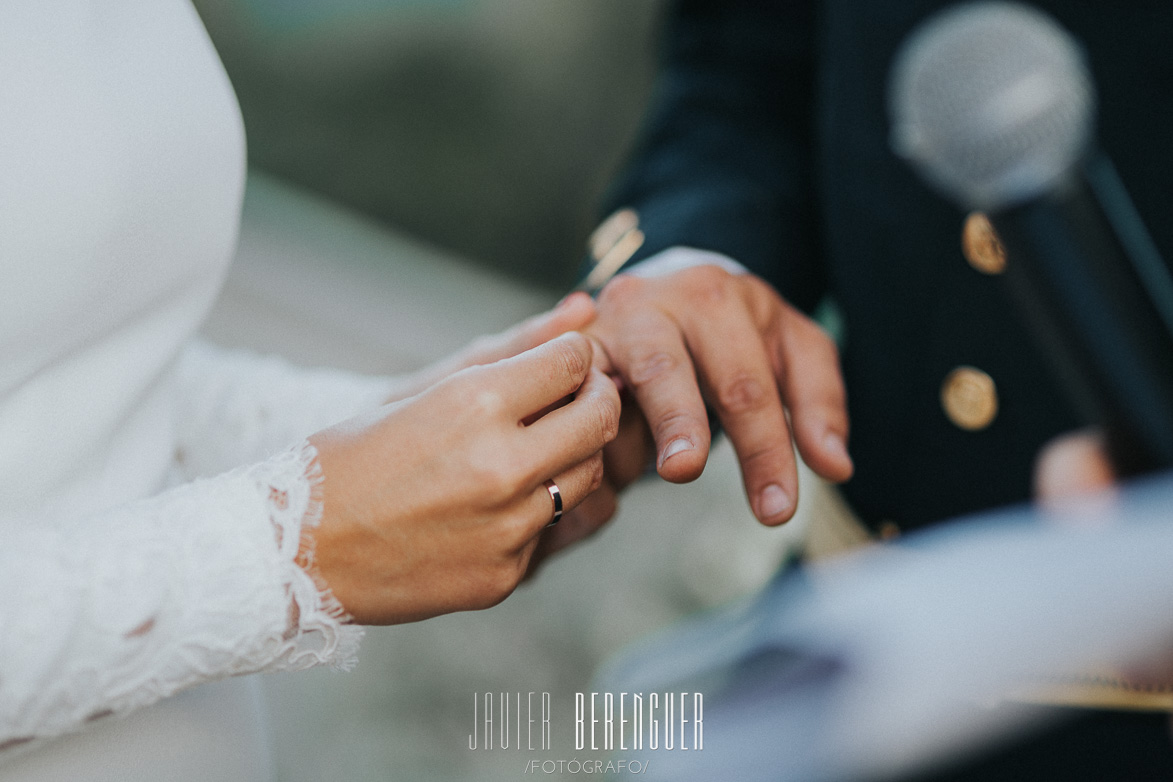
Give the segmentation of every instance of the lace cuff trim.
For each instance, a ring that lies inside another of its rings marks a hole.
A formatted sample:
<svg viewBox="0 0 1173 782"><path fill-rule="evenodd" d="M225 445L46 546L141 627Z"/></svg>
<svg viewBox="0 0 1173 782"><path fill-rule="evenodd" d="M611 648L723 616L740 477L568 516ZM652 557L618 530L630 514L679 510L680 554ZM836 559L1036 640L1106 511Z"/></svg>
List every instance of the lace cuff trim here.
<svg viewBox="0 0 1173 782"><path fill-rule="evenodd" d="M314 578L310 531L322 519L321 476L315 448L305 442L270 459L214 478L184 484L161 494L61 526L14 523L3 527L6 545L0 549L0 590L11 609L0 612L0 751L67 732L107 715L132 711L192 686L230 676L259 672L301 670L321 663L344 669L353 666L363 629L353 625L326 585Z"/></svg>
<svg viewBox="0 0 1173 782"><path fill-rule="evenodd" d="M282 639L287 645L278 652L265 670L299 670L320 664L328 664L337 669L350 670L356 662L358 648L364 633L361 627L348 624L351 618L315 570L313 540L308 531L318 526L322 516L322 474L315 448L307 440L301 445L253 468L253 475L261 491L267 493L269 516L285 572L283 580L289 600L288 624Z"/></svg>

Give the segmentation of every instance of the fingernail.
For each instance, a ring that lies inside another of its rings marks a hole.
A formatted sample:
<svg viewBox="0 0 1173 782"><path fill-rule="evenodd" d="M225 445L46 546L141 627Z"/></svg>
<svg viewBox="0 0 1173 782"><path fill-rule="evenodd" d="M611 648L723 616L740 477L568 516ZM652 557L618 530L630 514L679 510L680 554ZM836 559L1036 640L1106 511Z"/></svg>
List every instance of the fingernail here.
<svg viewBox="0 0 1173 782"><path fill-rule="evenodd" d="M685 451L692 450L694 446L690 440L684 437L680 437L673 440L665 447L658 462L658 466L662 466L667 460L675 455Z"/></svg>
<svg viewBox="0 0 1173 782"><path fill-rule="evenodd" d="M783 514L790 510L792 503L789 495L778 484L770 484L759 494L758 515L761 520L767 520Z"/></svg>

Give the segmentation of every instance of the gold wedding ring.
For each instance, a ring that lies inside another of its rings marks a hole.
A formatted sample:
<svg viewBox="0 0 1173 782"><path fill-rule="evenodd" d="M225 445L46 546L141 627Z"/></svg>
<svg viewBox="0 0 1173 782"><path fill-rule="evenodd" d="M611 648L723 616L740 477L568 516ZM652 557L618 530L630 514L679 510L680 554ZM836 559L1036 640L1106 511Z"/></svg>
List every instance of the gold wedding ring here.
<svg viewBox="0 0 1173 782"><path fill-rule="evenodd" d="M563 514L563 502L560 490L553 480L547 480L544 484L552 499L554 509L552 518L546 527L553 527L559 522Z"/></svg>

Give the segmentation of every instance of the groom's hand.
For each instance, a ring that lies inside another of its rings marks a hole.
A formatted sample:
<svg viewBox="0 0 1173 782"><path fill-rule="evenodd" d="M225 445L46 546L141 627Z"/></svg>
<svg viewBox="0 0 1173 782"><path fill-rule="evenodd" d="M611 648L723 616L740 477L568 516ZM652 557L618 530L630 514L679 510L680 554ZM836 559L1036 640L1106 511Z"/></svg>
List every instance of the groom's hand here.
<svg viewBox="0 0 1173 782"><path fill-rule="evenodd" d="M794 445L815 472L831 481L846 481L854 469L846 448L848 429L845 395L836 345L819 326L780 298L768 284L751 274L735 274L715 265L699 265L658 276L618 275L603 288L597 299L597 320L585 331L599 342L624 388L636 400L654 440L656 469L665 480L682 483L697 478L704 468L711 441L706 404L715 412L737 452L749 501L757 518L765 524L778 524L792 517L797 503L797 479ZM613 442L604 455L610 475L614 463L633 462L633 454L619 451L642 448L642 441L633 436Z"/></svg>

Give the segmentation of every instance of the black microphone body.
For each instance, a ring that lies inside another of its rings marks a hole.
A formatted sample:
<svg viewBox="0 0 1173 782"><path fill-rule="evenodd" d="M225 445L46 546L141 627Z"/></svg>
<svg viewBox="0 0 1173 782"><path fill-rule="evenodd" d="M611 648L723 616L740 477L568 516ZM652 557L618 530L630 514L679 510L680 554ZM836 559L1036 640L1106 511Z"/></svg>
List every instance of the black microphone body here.
<svg viewBox="0 0 1173 782"><path fill-rule="evenodd" d="M1055 21L1029 6L995 0L958 6L935 16L909 39L895 65L891 93L894 147L926 180L964 208L984 211L1005 249L1007 283L1019 309L1085 422L1104 427L1115 467L1124 476L1173 467L1173 280L1112 166L1093 141L1095 95L1080 46Z"/></svg>
<svg viewBox="0 0 1173 782"><path fill-rule="evenodd" d="M1005 278L1020 311L1080 414L1087 422L1103 426L1114 465L1121 474L1130 475L1173 467L1173 282L1108 159L1100 153L1089 157L1075 175L1050 192L1009 208L990 211L987 215L1004 245L1007 259Z"/></svg>

